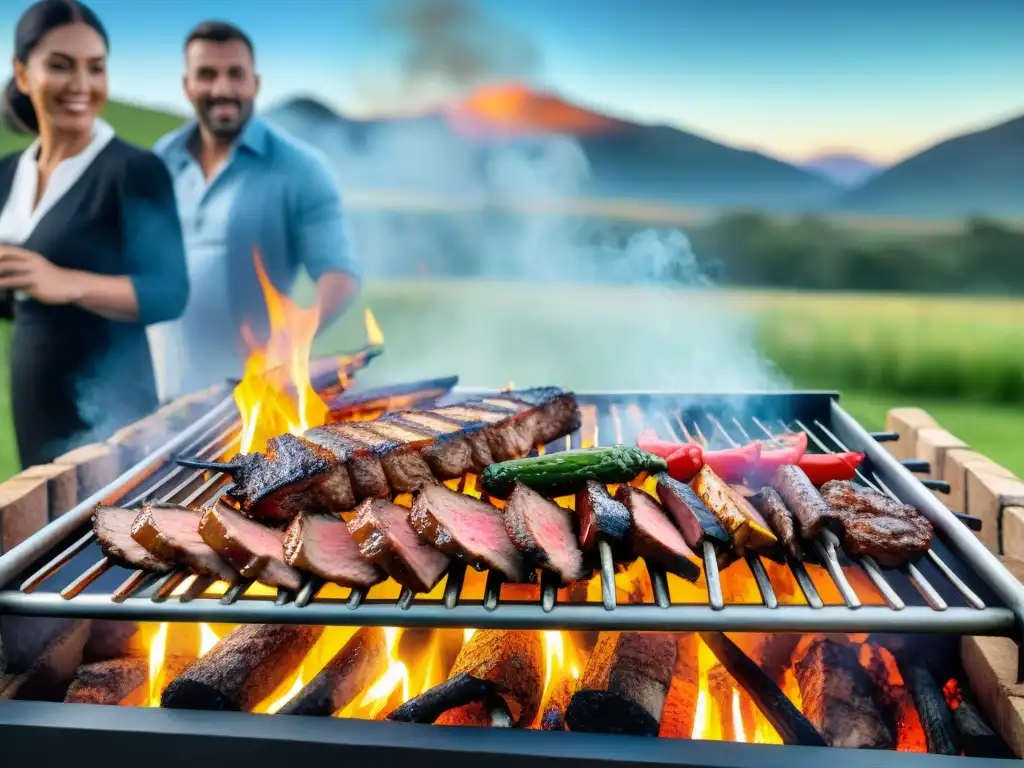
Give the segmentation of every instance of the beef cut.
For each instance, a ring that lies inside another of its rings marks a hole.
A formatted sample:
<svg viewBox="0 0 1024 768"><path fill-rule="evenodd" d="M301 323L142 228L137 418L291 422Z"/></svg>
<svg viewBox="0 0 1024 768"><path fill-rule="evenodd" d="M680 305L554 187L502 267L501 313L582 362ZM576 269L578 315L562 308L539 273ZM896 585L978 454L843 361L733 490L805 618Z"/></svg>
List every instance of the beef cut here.
<svg viewBox="0 0 1024 768"><path fill-rule="evenodd" d="M137 568L156 573L164 573L172 570L173 564L157 556L134 540L132 536L132 526L140 510L100 505L96 509L93 519L93 529L104 553L109 559L119 565L129 568Z"/></svg>
<svg viewBox="0 0 1024 768"><path fill-rule="evenodd" d="M409 510L385 500L369 499L361 503L348 526L362 556L375 563L400 584L416 593L425 593L433 589L449 567L450 561L448 556L421 540L409 521Z"/></svg>
<svg viewBox="0 0 1024 768"><path fill-rule="evenodd" d="M384 573L368 559L363 556L343 520L333 516L301 512L294 518L285 531L283 539L284 561L289 565L320 577L329 582L351 587L366 588L382 580Z"/></svg>
<svg viewBox="0 0 1024 768"><path fill-rule="evenodd" d="M132 525L132 538L155 555L165 560L189 566L199 574L232 583L238 580L238 573L202 539L199 533L200 514L194 510L184 507L153 505L145 505Z"/></svg>
<svg viewBox="0 0 1024 768"><path fill-rule="evenodd" d="M504 508L504 519L505 529L513 543L531 565L548 569L559 575L563 584L569 584L584 577L583 554L578 547L569 512L517 480Z"/></svg>
<svg viewBox="0 0 1024 768"><path fill-rule="evenodd" d="M268 586L297 591L301 586L301 574L285 562L283 540L281 532L263 526L242 516L220 500L214 505L205 509L199 523L199 532L205 542L219 554L244 577L253 579Z"/></svg>
<svg viewBox="0 0 1024 768"><path fill-rule="evenodd" d="M700 570L695 561L696 557L687 545L680 532L669 519L657 501L644 491L628 485L621 485L616 493L616 498L626 506L630 513L633 524L630 534L630 544L634 554L643 558L647 562L661 566L666 570L691 581L696 581L700 574Z"/></svg>

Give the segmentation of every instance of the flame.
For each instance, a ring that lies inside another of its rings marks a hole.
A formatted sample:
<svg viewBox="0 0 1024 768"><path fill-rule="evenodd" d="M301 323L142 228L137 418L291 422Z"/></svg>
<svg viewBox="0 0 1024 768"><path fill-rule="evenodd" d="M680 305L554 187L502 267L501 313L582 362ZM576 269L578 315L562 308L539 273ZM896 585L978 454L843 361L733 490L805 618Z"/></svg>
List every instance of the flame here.
<svg viewBox="0 0 1024 768"><path fill-rule="evenodd" d="M210 652L220 639L208 624L204 623L199 623L199 649L198 656L201 657Z"/></svg>
<svg viewBox="0 0 1024 768"><path fill-rule="evenodd" d="M301 672L296 676L292 685L287 692L269 704L266 710L267 714L275 714L282 708L296 695L300 692L304 685L303 676Z"/></svg>
<svg viewBox="0 0 1024 768"><path fill-rule="evenodd" d="M362 697L344 708L338 715L339 717L373 719L386 707L397 690L401 689L401 698L399 704L411 698L409 668L398 658L398 642L404 630L388 626L384 631L388 666L384 673L368 687Z"/></svg>
<svg viewBox="0 0 1024 768"><path fill-rule="evenodd" d="M146 707L159 707L162 689L164 663L166 658L168 623L164 622L159 627L150 644L148 671L148 683L149 687Z"/></svg>
<svg viewBox="0 0 1024 768"><path fill-rule="evenodd" d="M943 687L943 692L946 700L951 710L957 710L963 701L963 696L958 682L955 678L949 678Z"/></svg>
<svg viewBox="0 0 1024 768"><path fill-rule="evenodd" d="M367 342L368 346L382 346L384 343L384 336L382 330L370 308L364 308L364 322L366 329Z"/></svg>

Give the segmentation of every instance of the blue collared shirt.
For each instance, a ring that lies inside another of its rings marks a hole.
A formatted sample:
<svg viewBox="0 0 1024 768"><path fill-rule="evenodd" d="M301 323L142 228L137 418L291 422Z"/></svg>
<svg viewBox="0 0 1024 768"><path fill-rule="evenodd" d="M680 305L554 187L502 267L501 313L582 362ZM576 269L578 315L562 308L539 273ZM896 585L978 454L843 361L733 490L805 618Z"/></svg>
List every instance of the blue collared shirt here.
<svg viewBox="0 0 1024 768"><path fill-rule="evenodd" d="M160 139L153 150L166 164L172 177L182 225L192 292L188 308L180 320L154 327L150 334L161 399L204 388L228 378L240 377L247 352L240 329L245 324L258 338L265 336L267 325L266 303L253 266L253 249L257 247L265 271L278 292L289 293L301 267L315 280L327 272L338 271L359 274L349 249L339 190L323 154L253 117L247 124L223 167L208 182L189 147L197 129L194 121Z"/></svg>

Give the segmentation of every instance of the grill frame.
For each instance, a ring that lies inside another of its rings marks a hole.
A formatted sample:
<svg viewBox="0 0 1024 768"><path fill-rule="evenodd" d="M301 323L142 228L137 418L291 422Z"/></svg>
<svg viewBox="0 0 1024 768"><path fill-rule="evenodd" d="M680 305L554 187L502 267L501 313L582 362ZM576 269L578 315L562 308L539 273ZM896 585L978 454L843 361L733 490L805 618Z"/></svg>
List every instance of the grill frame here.
<svg viewBox="0 0 1024 768"><path fill-rule="evenodd" d="M543 767L610 765L681 766L688 768L748 768L753 765L776 768L828 765L838 768L871 768L882 763L893 768L1014 765L1019 761L898 752L651 738L632 736L485 728L468 728L339 719L89 705L0 701L0 737L5 757L36 766L65 766L69 758L99 764L114 754L144 754L148 768L179 768L184 758L200 754L209 762L234 761L256 768L275 768L297 758L310 763L342 759L361 760L383 768L405 768L410 764L443 765L447 768L478 768L483 764L497 768L518 768L526 762Z"/></svg>
<svg viewBox="0 0 1024 768"><path fill-rule="evenodd" d="M766 420L777 415L801 426L818 424L836 445L866 452L872 469L868 482L878 483L929 516L942 538L935 546L943 563L952 556L967 568L971 590L981 588L984 609L951 605L943 610L914 604L897 611L890 607L804 606L728 605L719 611L709 605L673 604L620 605L610 611L599 603L569 604L497 602L497 585L478 603L421 602L407 595L384 602L363 599L307 601L309 595L238 599L239 589L227 601L210 598L152 600L155 579L144 575L128 580L136 595L117 602L106 594L80 594L68 600L53 592L24 593L11 585L69 540L88 522L96 503L116 503L164 477L199 480L187 471L167 466L172 457L214 434L227 435L236 421L233 401L229 396L188 429L104 489L0 559L0 612L25 615L164 621L189 621L486 628L757 631L768 632L896 632L1005 635L1020 640L1024 619L1024 588L937 498L839 405L837 392L706 394L610 392L577 395L582 407L634 403L653 416L653 408L677 408L685 416L689 407L699 414L752 411ZM665 576L649 568L656 594ZM457 389L451 395L479 394L482 390ZM543 585L550 597L555 587ZM209 491L214 481L201 484Z"/></svg>

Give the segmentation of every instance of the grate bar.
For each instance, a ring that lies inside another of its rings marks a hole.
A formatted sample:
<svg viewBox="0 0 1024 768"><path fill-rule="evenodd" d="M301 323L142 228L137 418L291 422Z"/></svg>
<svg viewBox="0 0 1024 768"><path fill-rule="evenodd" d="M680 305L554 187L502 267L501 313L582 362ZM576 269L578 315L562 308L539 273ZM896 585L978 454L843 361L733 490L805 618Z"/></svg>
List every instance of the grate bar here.
<svg viewBox="0 0 1024 768"><path fill-rule="evenodd" d="M310 576L305 582L295 598L295 606L302 608L309 604L315 597L324 584L323 580L315 576Z"/></svg>
<svg viewBox="0 0 1024 768"><path fill-rule="evenodd" d="M542 570L541 575L541 603L542 609L545 613L549 613L555 608L557 601L560 579L557 574L547 570Z"/></svg>
<svg viewBox="0 0 1024 768"><path fill-rule="evenodd" d="M495 570L490 570L488 573L484 591L483 606L488 611L493 611L497 609L500 601L501 586L504 580L502 574Z"/></svg>
<svg viewBox="0 0 1024 768"><path fill-rule="evenodd" d="M671 607L671 601L668 586L666 573L663 568L649 564L645 561L645 565L647 569L651 584L655 603L660 609L666 609Z"/></svg>
<svg viewBox="0 0 1024 768"><path fill-rule="evenodd" d="M452 561L447 574L444 595L444 604L446 608L453 609L458 605L460 594L463 586L466 567L464 563L460 561Z"/></svg>
<svg viewBox="0 0 1024 768"><path fill-rule="evenodd" d="M787 563L795 577L800 588L809 606L815 609L820 609L825 606L814 584L803 563L794 559L787 557Z"/></svg>
<svg viewBox="0 0 1024 768"><path fill-rule="evenodd" d="M91 584L110 569L112 562L105 556L91 566L60 592L60 596L66 600L77 596Z"/></svg>
<svg viewBox="0 0 1024 768"><path fill-rule="evenodd" d="M778 608L779 603L766 570L760 558L754 555L747 555L746 561L754 578L764 604L768 609L774 609Z"/></svg>
<svg viewBox="0 0 1024 768"><path fill-rule="evenodd" d="M716 553L712 542L705 540L703 544L703 557L705 576L709 599L709 605L714 610L720 610L724 608L724 603L721 582Z"/></svg>
<svg viewBox="0 0 1024 768"><path fill-rule="evenodd" d="M603 537L598 537L597 544L599 554L602 602L605 609L610 611L615 609L617 600L615 590L615 569L613 555L610 543Z"/></svg>
<svg viewBox="0 0 1024 768"><path fill-rule="evenodd" d="M220 601L220 605L233 605L248 589L254 582L250 579L245 579L241 581L231 585L222 597Z"/></svg>

